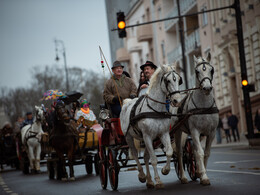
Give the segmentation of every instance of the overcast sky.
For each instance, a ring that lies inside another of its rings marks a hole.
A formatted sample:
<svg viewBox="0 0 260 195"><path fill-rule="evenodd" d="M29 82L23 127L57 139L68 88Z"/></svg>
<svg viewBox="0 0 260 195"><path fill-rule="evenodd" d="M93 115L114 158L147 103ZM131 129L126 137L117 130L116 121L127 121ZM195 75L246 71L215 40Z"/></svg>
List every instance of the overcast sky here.
<svg viewBox="0 0 260 195"><path fill-rule="evenodd" d="M55 60L55 47L54 40L55 38L63 41L65 45L67 58L67 63L68 67L78 67L87 69L102 73L100 62L99 45L101 46L107 60L110 64L110 53L107 22L104 0L0 0L0 88L5 87L12 88L29 86L31 78L30 74L32 67L40 65L41 66L58 64L59 66L64 67L62 54L59 55L60 59L58 63Z"/></svg>

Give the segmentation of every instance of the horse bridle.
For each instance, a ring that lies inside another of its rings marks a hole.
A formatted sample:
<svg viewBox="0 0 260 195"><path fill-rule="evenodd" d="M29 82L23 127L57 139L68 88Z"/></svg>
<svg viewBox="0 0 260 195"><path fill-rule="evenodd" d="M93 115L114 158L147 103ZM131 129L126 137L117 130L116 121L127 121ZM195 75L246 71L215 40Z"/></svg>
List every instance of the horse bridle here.
<svg viewBox="0 0 260 195"><path fill-rule="evenodd" d="M174 72L176 74L180 77L179 84L180 85L183 83L182 78L176 71L172 69L172 71L168 73L166 73L166 77L164 74L163 77L161 79L161 84L163 80L165 85L165 86L168 92L169 92L168 97L170 97L175 94L178 93L180 93L179 89L178 91L170 92L169 88L168 90L168 85L167 78L170 74ZM173 74L173 80L176 81L176 78Z"/></svg>
<svg viewBox="0 0 260 195"><path fill-rule="evenodd" d="M204 58L203 61L201 63L197 64L195 69L196 73L196 78L198 79L200 88L201 88L201 86L202 82L206 80L207 79L209 80L212 85L212 83L214 72L214 67L208 62L204 61ZM211 78L207 77L205 77L201 80L200 81L198 76L199 72L198 69L197 71L198 66L201 66L199 65L203 65L202 70L205 71L206 71L206 65L210 66L212 68L211 73Z"/></svg>

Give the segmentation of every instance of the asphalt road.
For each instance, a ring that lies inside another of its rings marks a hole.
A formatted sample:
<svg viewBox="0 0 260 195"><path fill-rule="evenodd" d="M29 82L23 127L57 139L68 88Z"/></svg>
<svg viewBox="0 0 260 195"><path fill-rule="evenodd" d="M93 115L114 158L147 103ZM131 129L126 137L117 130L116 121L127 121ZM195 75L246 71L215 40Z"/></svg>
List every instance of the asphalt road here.
<svg viewBox="0 0 260 195"><path fill-rule="evenodd" d="M107 190L103 190L100 185L99 177L94 174L88 175L86 173L84 165L80 165L74 166L75 171L76 181L69 181L65 182L54 180L49 180L46 171L46 166L41 167L43 173L36 175L23 175L21 171L17 171L8 167L4 170L0 172L0 194L18 194L31 195L60 194L64 195L69 194L85 195L100 194L167 194L211 194L209 195L218 194L244 194L248 195L260 193L260 150L250 148L244 145L239 145L233 146L224 145L221 147L213 147L210 155L207 172L211 182L211 186L203 186L199 184L199 180L195 181L191 181L187 184L181 184L177 178L173 164L171 172L166 176L161 175L160 169L162 168L163 164L159 164L158 166L161 179L165 186L164 189L158 190L147 190L145 184L139 182L137 177L138 173L136 170L121 169L119 176L119 184L117 192L112 190L109 183L108 184ZM186 174L186 175L190 181L188 174Z"/></svg>

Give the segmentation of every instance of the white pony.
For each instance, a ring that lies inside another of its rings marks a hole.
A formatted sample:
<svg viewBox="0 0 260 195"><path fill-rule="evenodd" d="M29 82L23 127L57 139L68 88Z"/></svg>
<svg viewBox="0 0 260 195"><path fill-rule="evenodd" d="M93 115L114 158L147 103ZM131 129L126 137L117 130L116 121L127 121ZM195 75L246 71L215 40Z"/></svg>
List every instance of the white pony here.
<svg viewBox="0 0 260 195"><path fill-rule="evenodd" d="M41 138L43 133L44 133L42 129L42 123L45 119L44 114L42 107L35 106L36 113L36 117L32 125L28 125L24 126L21 130L21 134L22 144L25 146L26 150L30 163L31 172L37 171L36 172L37 174L40 170L40 164L41 144Z"/></svg>
<svg viewBox="0 0 260 195"><path fill-rule="evenodd" d="M151 177L149 169L149 160L151 157L151 163L154 170L155 187L160 189L164 187L158 174L157 167L157 158L153 146L153 140L159 137L167 156L167 162L162 171L163 174L168 174L170 170L170 163L173 152L171 144L169 132L171 117L166 110L166 106L165 104L167 94L170 99L171 104L176 105L180 104L182 100L182 95L178 94L179 86L182 82L182 79L178 73L174 70L174 66L163 65L163 66L157 69L153 75L146 95L132 100L128 99L125 100L120 114L121 128L125 136L128 145L137 164L139 173L139 180L143 183L146 181L147 188L154 188L154 183ZM138 159L137 151L134 144L134 139L143 140L145 144L144 159L146 167L146 175L144 174L143 169Z"/></svg>
<svg viewBox="0 0 260 195"><path fill-rule="evenodd" d="M206 173L206 169L207 163L210 153L211 145L215 135L215 131L219 120L218 109L217 109L214 97L212 83L214 71L214 67L210 63L210 59L211 57L209 52L207 59L201 57L197 58L194 56L195 69L196 75L196 86L198 89L191 92L184 101L181 114L185 114L190 113L191 115L187 118L182 126L176 131L175 135L175 139L177 150L178 160L180 175L180 179L182 183L187 183L188 181L184 173L183 165L182 160L182 154L181 139L182 131L186 133L191 135L193 141L196 165L196 173L197 177L200 177L200 183L203 185L210 185L209 179ZM201 147L200 136L202 135L206 136L206 141L205 150ZM176 108L171 107L170 112L177 114Z"/></svg>

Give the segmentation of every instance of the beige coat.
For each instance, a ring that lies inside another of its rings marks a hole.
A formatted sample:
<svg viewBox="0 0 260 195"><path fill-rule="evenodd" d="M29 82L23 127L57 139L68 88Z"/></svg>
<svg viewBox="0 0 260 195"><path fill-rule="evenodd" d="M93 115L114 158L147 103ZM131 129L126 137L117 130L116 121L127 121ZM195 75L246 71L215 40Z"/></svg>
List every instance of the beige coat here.
<svg viewBox="0 0 260 195"><path fill-rule="evenodd" d="M121 75L123 76L119 79L118 79L114 77L115 81L113 81L113 78L110 78L110 79L106 81L104 90L103 95L103 97L106 103L110 104L114 104L112 100L116 95L117 97L117 93L116 89L115 84L116 83L119 95L122 99L125 99L130 97L130 95L134 95L137 96L137 90L136 86L131 78L125 76L125 75Z"/></svg>

